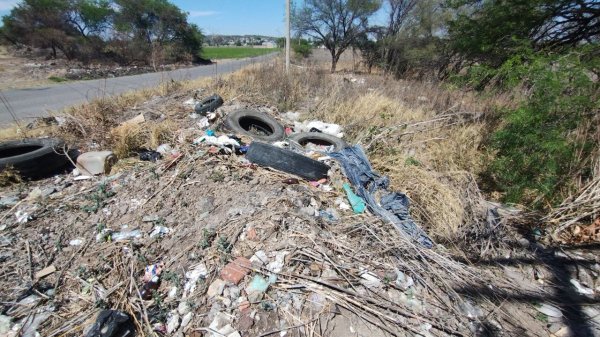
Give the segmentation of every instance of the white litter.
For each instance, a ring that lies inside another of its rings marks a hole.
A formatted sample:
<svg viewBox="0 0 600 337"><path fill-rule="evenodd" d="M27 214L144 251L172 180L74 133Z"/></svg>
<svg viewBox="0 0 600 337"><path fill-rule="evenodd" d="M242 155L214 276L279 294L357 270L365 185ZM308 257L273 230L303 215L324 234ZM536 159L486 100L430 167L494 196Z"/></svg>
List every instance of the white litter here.
<svg viewBox="0 0 600 337"><path fill-rule="evenodd" d="M310 132L311 129L317 129L323 133L335 136L339 138L343 137L342 127L338 124L326 123L320 121L312 120L314 121L294 122L294 132Z"/></svg>
<svg viewBox="0 0 600 337"><path fill-rule="evenodd" d="M591 289L587 287L583 286L575 279L571 279L570 282L576 289L578 293L585 295L593 295L594 293L595 292Z"/></svg>
<svg viewBox="0 0 600 337"><path fill-rule="evenodd" d="M223 135L218 137L212 136L203 136L198 138L193 141L193 143L197 145L202 144L214 145L215 146L222 147L229 146L240 147L240 143L233 139L232 139L225 135Z"/></svg>
<svg viewBox="0 0 600 337"><path fill-rule="evenodd" d="M72 239L74 240L70 240L69 243L70 246L79 246L83 244L84 240L82 239Z"/></svg>
<svg viewBox="0 0 600 337"><path fill-rule="evenodd" d="M163 236L169 234L171 231L171 229L167 227L163 226L155 226L154 230L153 231L150 235L151 238L158 236Z"/></svg>
<svg viewBox="0 0 600 337"><path fill-rule="evenodd" d="M187 280L184 286L184 291L183 298L186 298L187 296L195 291L197 282L201 278L205 278L208 273L205 263L200 263L190 270L191 271L186 272L185 276Z"/></svg>
<svg viewBox="0 0 600 337"><path fill-rule="evenodd" d="M15 216L17 220L17 222L23 224L27 222L27 221L31 219L31 217L29 213L22 210L18 210L15 214Z"/></svg>

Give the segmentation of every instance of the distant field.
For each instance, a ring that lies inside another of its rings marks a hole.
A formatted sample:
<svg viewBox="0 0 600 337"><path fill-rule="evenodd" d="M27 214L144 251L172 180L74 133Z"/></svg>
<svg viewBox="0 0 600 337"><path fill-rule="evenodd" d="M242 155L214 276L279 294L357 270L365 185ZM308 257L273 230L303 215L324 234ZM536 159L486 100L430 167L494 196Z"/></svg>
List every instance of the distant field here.
<svg viewBox="0 0 600 337"><path fill-rule="evenodd" d="M241 47L203 47L202 56L208 59L233 59L249 57L253 57L263 55L282 50L278 48L263 48Z"/></svg>

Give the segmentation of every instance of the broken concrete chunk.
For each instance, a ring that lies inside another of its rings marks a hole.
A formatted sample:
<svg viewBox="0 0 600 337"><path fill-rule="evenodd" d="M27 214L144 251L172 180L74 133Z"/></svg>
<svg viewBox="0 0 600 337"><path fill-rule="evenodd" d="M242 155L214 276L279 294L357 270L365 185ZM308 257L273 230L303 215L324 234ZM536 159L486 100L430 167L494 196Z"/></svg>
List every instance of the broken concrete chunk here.
<svg viewBox="0 0 600 337"><path fill-rule="evenodd" d="M222 294L226 284L225 281L224 281L220 279L216 279L209 287L207 293L208 297L211 298L218 296Z"/></svg>
<svg viewBox="0 0 600 337"><path fill-rule="evenodd" d="M97 151L93 152L89 152L81 154L77 158L77 167L80 172L85 175L93 175L106 174L110 173L112 166L117 162L117 158L112 151Z"/></svg>

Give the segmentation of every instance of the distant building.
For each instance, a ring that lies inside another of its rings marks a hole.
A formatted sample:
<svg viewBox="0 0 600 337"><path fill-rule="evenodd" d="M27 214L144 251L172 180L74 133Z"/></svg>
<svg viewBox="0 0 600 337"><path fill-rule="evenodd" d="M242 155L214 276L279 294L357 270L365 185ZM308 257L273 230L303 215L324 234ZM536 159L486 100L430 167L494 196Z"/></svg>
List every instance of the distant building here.
<svg viewBox="0 0 600 337"><path fill-rule="evenodd" d="M261 45L262 47L267 48L274 48L276 47L276 43L273 41L263 41Z"/></svg>

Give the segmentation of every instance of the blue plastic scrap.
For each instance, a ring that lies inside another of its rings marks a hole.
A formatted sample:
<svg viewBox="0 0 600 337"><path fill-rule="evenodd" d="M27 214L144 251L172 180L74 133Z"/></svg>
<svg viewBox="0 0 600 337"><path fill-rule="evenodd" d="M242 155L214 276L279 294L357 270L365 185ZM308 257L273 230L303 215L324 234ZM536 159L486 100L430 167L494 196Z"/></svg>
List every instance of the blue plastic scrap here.
<svg viewBox="0 0 600 337"><path fill-rule="evenodd" d="M365 211L366 207L364 200L353 192L349 184L345 183L344 182L343 187L347 194L347 197L351 205L354 212L354 213L359 214L363 213Z"/></svg>
<svg viewBox="0 0 600 337"><path fill-rule="evenodd" d="M433 242L423 230L414 222L409 213L409 199L405 194L398 192L390 192L382 196L378 203L374 196L375 192L379 190L387 191L389 184L389 178L385 176L381 176L374 171L363 150L358 144L344 149L338 152L328 154L333 158L337 160L341 164L347 177L355 188L356 194L364 199L367 204L369 209L383 219L390 221L402 232L426 248L433 248Z"/></svg>

